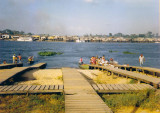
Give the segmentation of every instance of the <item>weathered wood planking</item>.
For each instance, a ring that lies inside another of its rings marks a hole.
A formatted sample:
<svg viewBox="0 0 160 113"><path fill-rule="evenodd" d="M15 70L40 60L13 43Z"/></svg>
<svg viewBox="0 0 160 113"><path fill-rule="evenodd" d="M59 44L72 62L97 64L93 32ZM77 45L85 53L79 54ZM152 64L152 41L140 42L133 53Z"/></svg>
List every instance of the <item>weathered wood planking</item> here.
<svg viewBox="0 0 160 113"><path fill-rule="evenodd" d="M47 63L40 63L30 66L31 69L42 69L46 67Z"/></svg>
<svg viewBox="0 0 160 113"><path fill-rule="evenodd" d="M65 103L65 113L100 113L112 113L111 109L105 104L101 98L95 91L89 83L76 69L66 68L62 68L63 78L64 85ZM98 89L105 89L100 84ZM94 85L92 86L96 89L98 86L96 85Z"/></svg>
<svg viewBox="0 0 160 113"><path fill-rule="evenodd" d="M95 90L99 93L116 93L131 92L136 92L145 90L150 89L151 89L155 90L156 89L151 86L147 84L92 84L92 86L94 89ZM101 88L103 85L103 89Z"/></svg>
<svg viewBox="0 0 160 113"><path fill-rule="evenodd" d="M101 69L110 71L110 72L122 75L128 77L139 80L140 81L144 81L142 82L148 83L152 85L156 88L159 88L160 86L160 78L156 78L151 76L143 75L145 74L136 73L120 69L117 69L110 66L101 66L93 65L89 65L89 66L91 69L97 67Z"/></svg>
<svg viewBox="0 0 160 113"><path fill-rule="evenodd" d="M29 69L29 67L16 67L11 69L10 69L6 71L0 73L0 84L2 84L6 81L13 77L23 73Z"/></svg>
<svg viewBox="0 0 160 113"><path fill-rule="evenodd" d="M131 69L129 68L133 69L137 69L136 70L138 69L143 71L141 72L147 71L155 73L160 73L160 69L156 68L146 67L132 66L120 65L114 65L119 68L123 69L127 70L126 69ZM131 70L129 70L129 71L130 71Z"/></svg>
<svg viewBox="0 0 160 113"><path fill-rule="evenodd" d="M23 63L20 63L16 64L0 64L0 69L9 69L15 67L22 67L23 65Z"/></svg>
<svg viewBox="0 0 160 113"><path fill-rule="evenodd" d="M18 94L33 93L54 93L63 92L63 85L9 85L7 86L1 86L0 93L1 94L16 94L20 93ZM53 87L56 86L57 86L57 88ZM53 89L50 89L51 88Z"/></svg>

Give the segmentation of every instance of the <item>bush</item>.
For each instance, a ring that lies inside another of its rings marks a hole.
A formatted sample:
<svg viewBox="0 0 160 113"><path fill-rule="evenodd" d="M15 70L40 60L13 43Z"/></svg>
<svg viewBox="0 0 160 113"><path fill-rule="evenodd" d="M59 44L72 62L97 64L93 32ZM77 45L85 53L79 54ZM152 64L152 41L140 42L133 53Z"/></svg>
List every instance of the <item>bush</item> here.
<svg viewBox="0 0 160 113"><path fill-rule="evenodd" d="M53 56L57 54L58 55L64 54L61 52L54 52L46 51L44 52L39 52L37 53L41 56Z"/></svg>
<svg viewBox="0 0 160 113"><path fill-rule="evenodd" d="M132 52L126 51L124 51L123 54L137 54Z"/></svg>

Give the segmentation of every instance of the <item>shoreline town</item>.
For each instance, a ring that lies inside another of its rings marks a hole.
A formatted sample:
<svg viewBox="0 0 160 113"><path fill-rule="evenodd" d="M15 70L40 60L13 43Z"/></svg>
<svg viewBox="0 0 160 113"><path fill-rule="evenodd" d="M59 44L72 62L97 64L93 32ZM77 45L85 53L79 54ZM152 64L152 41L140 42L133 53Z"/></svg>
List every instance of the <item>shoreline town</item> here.
<svg viewBox="0 0 160 113"><path fill-rule="evenodd" d="M56 35L42 34L34 34L30 33L26 34L23 32L23 33L16 31L6 30L4 30L0 32L0 40L15 41L41 41L58 42L125 42L142 43L160 43L160 37L158 33L156 34L151 33L153 32L148 32L145 34L136 34L126 35L121 33L117 33L115 34L109 33L109 35L95 35L89 34L91 35L75 36L77 35L71 36L60 36ZM17 32L19 33L16 33Z"/></svg>

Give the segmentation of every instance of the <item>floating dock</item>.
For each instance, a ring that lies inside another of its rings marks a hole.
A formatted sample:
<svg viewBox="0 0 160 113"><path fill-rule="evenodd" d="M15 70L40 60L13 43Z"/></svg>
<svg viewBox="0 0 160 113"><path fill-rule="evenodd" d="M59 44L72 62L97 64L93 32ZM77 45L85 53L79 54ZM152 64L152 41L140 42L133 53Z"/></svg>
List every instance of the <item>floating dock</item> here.
<svg viewBox="0 0 160 113"><path fill-rule="evenodd" d="M16 64L0 64L0 69L9 69L15 67L22 67L23 65L23 63L20 63Z"/></svg>
<svg viewBox="0 0 160 113"><path fill-rule="evenodd" d="M65 113L100 113L112 113L111 109L105 104L101 98L95 91L85 78L75 69L67 68L62 68L63 78L64 85L65 103Z"/></svg>

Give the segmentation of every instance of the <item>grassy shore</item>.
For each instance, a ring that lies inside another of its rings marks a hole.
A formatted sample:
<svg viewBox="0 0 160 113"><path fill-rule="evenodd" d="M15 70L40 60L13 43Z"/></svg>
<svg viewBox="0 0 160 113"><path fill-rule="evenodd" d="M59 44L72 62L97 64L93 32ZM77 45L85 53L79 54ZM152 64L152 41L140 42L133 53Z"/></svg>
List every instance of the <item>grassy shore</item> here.
<svg viewBox="0 0 160 113"><path fill-rule="evenodd" d="M152 90L145 90L147 91L142 91L138 93L131 93L123 94L119 94L105 95L107 94L102 95L102 97L107 105L114 111L112 112L119 113L124 113L122 112L129 113L135 111L134 113L139 113L139 111L148 111L144 113L153 113L158 112L156 113L160 112L160 95L156 95ZM123 111L125 110L127 110L123 108L128 108L127 112Z"/></svg>
<svg viewBox="0 0 160 113"><path fill-rule="evenodd" d="M47 95L28 95L30 96L24 95L16 95L0 96L0 113L64 113L64 97L63 95L49 94L51 95L45 94Z"/></svg>

